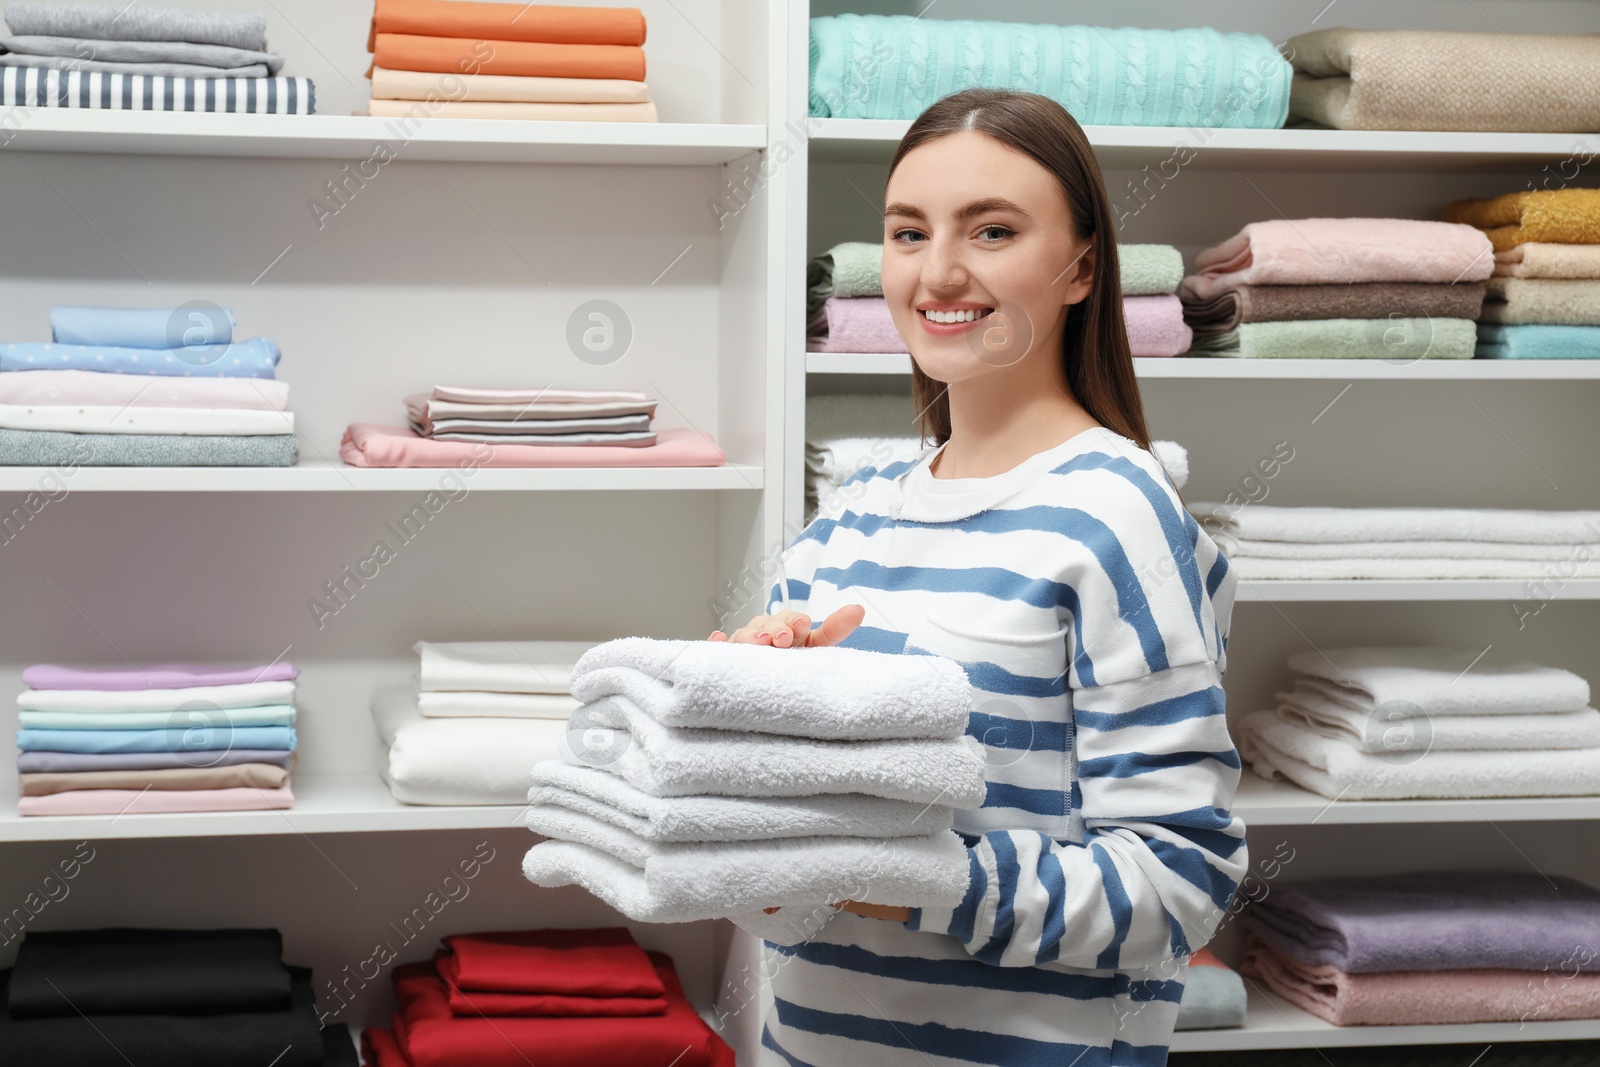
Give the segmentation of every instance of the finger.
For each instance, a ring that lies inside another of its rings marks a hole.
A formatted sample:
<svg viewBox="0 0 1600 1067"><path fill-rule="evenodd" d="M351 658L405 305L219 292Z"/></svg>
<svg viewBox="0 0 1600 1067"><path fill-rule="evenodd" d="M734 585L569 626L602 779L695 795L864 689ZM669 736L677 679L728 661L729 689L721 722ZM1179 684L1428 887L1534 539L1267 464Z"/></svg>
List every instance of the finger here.
<svg viewBox="0 0 1600 1067"><path fill-rule="evenodd" d="M865 609L862 605L852 604L840 608L829 615L816 630L811 631L807 643L812 646L835 646L849 636L862 622L865 616Z"/></svg>
<svg viewBox="0 0 1600 1067"><path fill-rule="evenodd" d="M707 641L720 642L727 642L728 638L727 634L720 630L718 630L709 635Z"/></svg>
<svg viewBox="0 0 1600 1067"><path fill-rule="evenodd" d="M780 617L772 616L766 618L758 628L758 632L766 637L765 643L780 647L788 647L793 641L794 633Z"/></svg>
<svg viewBox="0 0 1600 1067"><path fill-rule="evenodd" d="M779 907L771 907L762 909L764 914L772 914L779 910L781 906Z"/></svg>
<svg viewBox="0 0 1600 1067"><path fill-rule="evenodd" d="M784 610L771 617L783 628L772 630L774 646L779 647L792 647L804 645L811 629L811 620L807 614L790 610Z"/></svg>
<svg viewBox="0 0 1600 1067"><path fill-rule="evenodd" d="M744 626L734 631L729 639L735 643L757 643L757 636L760 632L760 624L768 618L767 616L757 616Z"/></svg>

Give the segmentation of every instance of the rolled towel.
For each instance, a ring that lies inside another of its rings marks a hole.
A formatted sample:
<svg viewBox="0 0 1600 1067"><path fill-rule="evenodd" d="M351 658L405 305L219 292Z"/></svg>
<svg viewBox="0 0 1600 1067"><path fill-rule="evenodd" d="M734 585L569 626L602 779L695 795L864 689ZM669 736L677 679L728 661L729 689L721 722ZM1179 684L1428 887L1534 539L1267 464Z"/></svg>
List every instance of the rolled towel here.
<svg viewBox="0 0 1600 1067"><path fill-rule="evenodd" d="M407 683L378 688L371 698L371 709L382 740L388 750L380 772L396 798L404 803L434 805L522 804L526 798L530 767L555 755L567 723L557 720L516 719L426 718L417 711L414 689Z"/></svg>
<svg viewBox="0 0 1600 1067"><path fill-rule="evenodd" d="M1489 199L1470 199L1451 203L1441 216L1446 222L1468 224L1484 230L1495 252L1504 252L1524 243L1600 244L1600 189L1566 188L1554 190L1534 190L1509 193Z"/></svg>
<svg viewBox="0 0 1600 1067"><path fill-rule="evenodd" d="M1600 327L1537 324L1515 325L1483 323L1478 328L1477 359L1600 359Z"/></svg>
<svg viewBox="0 0 1600 1067"><path fill-rule="evenodd" d="M1495 254L1494 276L1537 278L1579 279L1600 279L1600 245L1565 244L1530 242L1517 245Z"/></svg>
<svg viewBox="0 0 1600 1067"><path fill-rule="evenodd" d="M1184 320L1199 334L1217 334L1235 330L1243 323L1326 319L1428 318L1479 319L1486 287L1482 282L1458 283L1367 283L1315 285L1241 285L1223 291L1208 300L1186 300L1183 306Z"/></svg>
<svg viewBox="0 0 1600 1067"><path fill-rule="evenodd" d="M1487 299L1481 312L1484 322L1510 324L1547 324L1577 326L1600 326L1600 280L1493 277L1487 281Z"/></svg>
<svg viewBox="0 0 1600 1067"><path fill-rule="evenodd" d="M1478 339L1477 325L1472 320L1422 317L1386 317L1370 319L1329 319L1241 323L1232 334L1212 334L1205 345L1196 344L1195 350L1210 356L1265 359L1375 359L1411 361L1423 359L1468 359L1474 356Z"/></svg>
<svg viewBox="0 0 1600 1067"><path fill-rule="evenodd" d="M1339 701L1336 688L1309 679L1301 681L1292 692L1278 694L1280 714L1288 721L1342 741L1362 751L1380 753L1464 750L1512 750L1581 748L1600 749L1600 711L1590 708L1548 713L1453 715L1408 715L1409 706L1364 711Z"/></svg>
<svg viewBox="0 0 1600 1067"><path fill-rule="evenodd" d="M440 642L418 641L412 647L419 657L418 687L425 692L446 692L451 691L566 695L570 692L572 667L597 641L510 641Z"/></svg>
<svg viewBox="0 0 1600 1067"><path fill-rule="evenodd" d="M534 766L528 800L534 804L563 807L611 823L645 841L660 843L755 840L815 836L843 836L881 838L924 835L950 829L953 817L952 807L850 794L823 795L793 798L697 796L658 797L637 789L612 773L557 761L546 761Z"/></svg>
<svg viewBox="0 0 1600 1067"><path fill-rule="evenodd" d="M1242 509L1232 505L1198 502L1188 508L1212 534L1234 541L1288 541L1310 543L1333 543L1373 541L1511 542L1527 544L1600 545L1600 511L1503 509L1377 507L1373 508L1293 507L1254 504ZM1568 707L1587 703L1586 698Z"/></svg>
<svg viewBox="0 0 1600 1067"><path fill-rule="evenodd" d="M1178 355L1188 350L1193 336L1191 329L1183 320L1183 308L1177 296L1170 295L1130 296L1123 299L1124 318L1131 354L1136 357L1165 357Z"/></svg>
<svg viewBox="0 0 1600 1067"><path fill-rule="evenodd" d="M821 739L883 740L960 737L966 726L972 691L961 665L937 656L903 656L839 647L789 649L727 642L665 640L631 637L603 643L586 652L573 670L571 695L586 702L619 695L663 726L752 731Z"/></svg>
<svg viewBox="0 0 1600 1067"><path fill-rule="evenodd" d="M1223 963L1210 949L1203 948L1191 955L1186 979L1181 997L1175 1030L1187 1030L1241 1027L1245 1022L1247 1011L1247 997L1242 977Z"/></svg>
<svg viewBox="0 0 1600 1067"><path fill-rule="evenodd" d="M1312 679L1347 706L1368 713L1383 706L1396 715L1412 714L1434 716L1545 714L1585 709L1590 699L1590 684L1574 672L1529 662L1482 649L1439 646L1363 646L1297 653L1287 659L1289 669L1304 678Z"/></svg>
<svg viewBox="0 0 1600 1067"><path fill-rule="evenodd" d="M1123 297L1174 294L1183 278L1183 261L1181 253L1172 245L1152 244L1118 244L1117 251L1121 289Z"/></svg>

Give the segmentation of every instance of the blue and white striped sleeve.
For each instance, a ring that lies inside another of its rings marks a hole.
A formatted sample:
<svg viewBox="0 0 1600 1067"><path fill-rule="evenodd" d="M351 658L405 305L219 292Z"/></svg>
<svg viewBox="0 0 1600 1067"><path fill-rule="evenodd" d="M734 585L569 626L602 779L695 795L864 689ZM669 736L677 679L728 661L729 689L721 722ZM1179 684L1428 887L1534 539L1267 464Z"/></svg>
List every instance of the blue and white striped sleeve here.
<svg viewBox="0 0 1600 1067"><path fill-rule="evenodd" d="M1083 818L1083 843L1062 842L1036 831L988 831L969 850L971 880L966 898L956 908L915 910L910 925L956 935L976 958L999 966L1028 966L1053 962L1080 968L1130 970L1185 956L1210 940L1248 866L1243 823L1229 813L1240 774L1240 761L1227 729L1221 675L1234 585L1225 561L1164 484L1157 495L1146 484L1139 499L1113 498L1094 514L1105 526L1104 543L1088 544L1065 581L1077 591L1077 615L1068 631L1076 771L1070 801Z"/></svg>

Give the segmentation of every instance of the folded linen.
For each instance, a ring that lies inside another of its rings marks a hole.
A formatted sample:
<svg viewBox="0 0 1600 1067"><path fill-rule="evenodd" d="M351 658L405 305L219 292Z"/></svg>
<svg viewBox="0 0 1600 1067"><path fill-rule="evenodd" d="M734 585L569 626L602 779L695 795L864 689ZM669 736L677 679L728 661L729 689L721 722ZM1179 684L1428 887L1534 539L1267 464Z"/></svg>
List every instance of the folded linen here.
<svg viewBox="0 0 1600 1067"><path fill-rule="evenodd" d="M1364 752L1561 749L1576 748L1600 749L1600 711L1590 708L1548 713L1407 716L1408 707L1363 712L1330 696L1327 691L1303 681L1293 692L1277 694L1280 713L1287 721L1351 745Z"/></svg>
<svg viewBox="0 0 1600 1067"><path fill-rule="evenodd" d="M527 796L530 768L539 761L553 757L568 724L555 720L496 718L426 718L417 710L415 690L408 683L377 688L371 699L371 710L381 738L388 750L381 773L397 799L405 803L431 805L465 805L522 804Z"/></svg>
<svg viewBox="0 0 1600 1067"><path fill-rule="evenodd" d="M1537 324L1507 325L1484 323L1479 326L1476 357L1482 359L1600 359L1600 327Z"/></svg>
<svg viewBox="0 0 1600 1067"><path fill-rule="evenodd" d="M537 403L562 404L607 403L655 404L644 392L625 390L576 390L549 388L523 389L494 389L436 385L429 397L432 401L451 402L474 406L463 410L468 414L482 410L484 405L514 406L509 417L515 417L524 411L526 405Z"/></svg>
<svg viewBox="0 0 1600 1067"><path fill-rule="evenodd" d="M1209 300L1186 300L1183 305L1184 320L1199 334L1219 334L1237 329L1241 323L1325 319L1359 319L1432 317L1458 319L1479 319L1486 284L1479 282L1456 283L1382 283L1267 285L1241 285L1221 291Z"/></svg>
<svg viewBox="0 0 1600 1067"><path fill-rule="evenodd" d="M1600 560L1590 548L1576 550L1587 559L1570 558L1561 563L1485 558L1460 559L1452 557L1388 559L1368 558L1284 559L1242 555L1230 558L1240 580L1445 580L1468 579L1540 579L1600 577Z"/></svg>
<svg viewBox="0 0 1600 1067"><path fill-rule="evenodd" d="M883 297L861 297L851 298L829 297L808 319L807 351L823 352L903 353L909 351L895 324Z"/></svg>
<svg viewBox="0 0 1600 1067"><path fill-rule="evenodd" d="M636 103L593 103L456 100L408 101L402 100L373 99L368 102L367 115L396 118L427 118L432 117L466 119L536 121L659 122L659 117L655 102L648 100Z"/></svg>
<svg viewBox="0 0 1600 1067"><path fill-rule="evenodd" d="M568 695L486 692L422 692L418 691L418 708L423 716L433 718L522 718L567 720L580 703Z"/></svg>
<svg viewBox="0 0 1600 1067"><path fill-rule="evenodd" d="M50 322L53 342L64 344L167 350L189 345L207 346L232 343L236 321L231 310L213 306L189 306L170 308L125 308L57 305L50 310Z"/></svg>
<svg viewBox="0 0 1600 1067"><path fill-rule="evenodd" d="M648 85L644 81L590 78L561 78L478 74L447 81L453 75L390 69L376 65L371 72L371 94L373 100L429 100L444 96L453 100L495 102L558 103L598 103L621 104L648 102L651 97ZM547 11L551 9L542 6L536 10ZM458 4L468 0L451 0Z"/></svg>
<svg viewBox="0 0 1600 1067"><path fill-rule="evenodd" d="M1212 29L1153 30L1028 24L969 20L924 20L916 17L845 14L811 19L809 113L813 116L888 119L912 119L943 96L976 85L1041 93L1064 105L1081 124L1255 128L1280 128L1287 114L1291 69L1267 38L1254 34L1222 33Z"/></svg>
<svg viewBox="0 0 1600 1067"><path fill-rule="evenodd" d="M1283 46L1295 69L1290 99L1290 116L1345 130L1423 130L1501 132L1588 132L1600 124L1600 103L1591 90L1600 74L1600 42L1581 34L1522 34L1330 28L1293 36Z"/></svg>
<svg viewBox="0 0 1600 1067"><path fill-rule="evenodd" d="M0 343L0 372L72 369L131 374L183 377L273 378L280 353L276 345L265 337L216 346L200 346L162 350L108 346L66 345L44 342Z"/></svg>
<svg viewBox="0 0 1600 1067"><path fill-rule="evenodd" d="M1587 708L1591 696L1589 683L1574 672L1521 660L1490 650L1436 646L1341 647L1291 655L1286 664L1296 675L1319 682L1323 691L1357 710L1367 712L1382 707L1397 715L1412 714L1430 716L1548 714Z"/></svg>
<svg viewBox="0 0 1600 1067"><path fill-rule="evenodd" d="M39 2L9 2L3 15L11 33L89 39L135 41L186 41L261 51L265 42L265 17L258 11L241 12L86 4L66 4Z"/></svg>
<svg viewBox="0 0 1600 1067"><path fill-rule="evenodd" d="M217 767L190 767L163 769L40 773L23 773L18 776L22 796L41 796L77 790L189 790L239 788L274 789L287 783L288 769L270 764L256 763L240 763Z"/></svg>
<svg viewBox="0 0 1600 1067"><path fill-rule="evenodd" d="M1121 289L1123 297L1171 294L1176 292L1183 278L1183 257L1174 246L1159 244L1118 244L1117 251Z"/></svg>
<svg viewBox="0 0 1600 1067"><path fill-rule="evenodd" d="M1123 300L1124 319L1131 354L1136 357L1162 357L1175 356L1187 351L1193 338L1192 330L1184 321L1182 304L1176 295L1127 296Z"/></svg>
<svg viewBox="0 0 1600 1067"><path fill-rule="evenodd" d="M315 83L306 77L173 77L121 72L91 72L79 69L47 70L4 63L0 56L0 105L12 106L126 110L151 110L310 115L316 111Z"/></svg>
<svg viewBox="0 0 1600 1067"><path fill-rule="evenodd" d="M1576 326L1600 326L1600 280L1491 277L1486 284L1488 298L1481 309L1484 322L1512 324L1550 324Z"/></svg>
<svg viewBox="0 0 1600 1067"><path fill-rule="evenodd" d="M521 445L539 447L589 448L594 447L647 448L657 444L657 434L651 431L605 432L525 433L451 431L447 432L429 431L415 423L410 428L431 440L447 442L469 442L490 445Z"/></svg>
<svg viewBox="0 0 1600 1067"><path fill-rule="evenodd" d="M127 466L160 467L214 466L229 467L293 467L297 453L297 437L293 434L237 436L140 434L90 434L0 429L0 466Z"/></svg>
<svg viewBox="0 0 1600 1067"><path fill-rule="evenodd" d="M764 733L665 726L623 696L608 696L582 706L560 739L560 755L569 762L613 772L635 787L658 796L709 795L755 797L795 797L829 793L851 793L960 807L977 807L985 795L982 748L973 737L933 739L832 741Z"/></svg>
<svg viewBox="0 0 1600 1067"><path fill-rule="evenodd" d="M1179 1006L1175 1031L1240 1027L1245 1023L1247 1011L1247 997L1242 977L1226 965L1206 947L1191 955Z"/></svg>
<svg viewBox="0 0 1600 1067"><path fill-rule="evenodd" d="M937 656L903 656L839 647L792 649L726 642L668 640L628 637L597 645L580 657L572 673L571 692L579 701L590 702L616 695L626 696L631 705L664 726L762 732L812 738L865 740L950 738L960 736L966 726L973 692L961 665Z"/></svg>
<svg viewBox="0 0 1600 1067"><path fill-rule="evenodd" d="M200 767L211 768L245 763L266 764L293 769L296 754L290 750L234 749L209 751L201 758L185 752L114 753L86 753L43 751L23 751L18 753L17 766L19 774L96 772L107 771L182 769Z"/></svg>
<svg viewBox="0 0 1600 1067"><path fill-rule="evenodd" d="M663 996L667 988L654 964L626 927L557 928L454 934L441 939L450 961L449 976L459 987L474 992L536 993L576 997L653 998Z"/></svg>
<svg viewBox="0 0 1600 1067"><path fill-rule="evenodd" d="M585 434L649 432L651 417L645 414L588 418L580 417L548 419L480 419L466 418L424 419L410 424L417 432L434 436L465 433L490 434L509 437L529 435Z"/></svg>
<svg viewBox="0 0 1600 1067"><path fill-rule="evenodd" d="M1348 743L1307 730L1281 717L1275 710L1248 714L1237 727L1239 752L1259 776L1270 780L1283 778L1320 795L1343 800L1448 799L1510 797L1600 796L1600 749L1513 751L1432 751L1413 759L1363 752Z"/></svg>
<svg viewBox="0 0 1600 1067"><path fill-rule="evenodd" d="M1247 224L1238 234L1195 255L1195 273L1186 278L1182 287L1187 300L1204 301L1240 285L1280 285L1383 282L1455 283L1481 281L1489 277L1493 266L1492 249L1482 232L1456 221L1435 222L1407 219L1346 218L1313 218L1296 220L1274 219Z"/></svg>
<svg viewBox="0 0 1600 1067"><path fill-rule="evenodd" d="M547 397L543 398L499 403L443 400L424 394L414 394L405 398L407 414L411 420L429 423L442 420L506 421L510 422L590 419L632 416L654 417L657 401L650 399L632 400L575 401Z"/></svg>
<svg viewBox="0 0 1600 1067"><path fill-rule="evenodd" d="M445 692L566 695L570 692L572 668L598 641L503 641L415 642L413 649L419 656L418 686L424 693Z"/></svg>
<svg viewBox="0 0 1600 1067"><path fill-rule="evenodd" d="M354 422L346 430L339 446L342 460L349 465L363 467L443 468L468 463L478 467L503 468L630 467L709 467L725 465L727 457L708 434L688 428L659 430L655 445L637 448L623 445L613 448L589 445L568 447L438 441L425 438L406 428Z"/></svg>
<svg viewBox="0 0 1600 1067"><path fill-rule="evenodd" d="M294 725L297 710L291 705L267 705L229 709L201 707L190 710L160 711L124 711L24 710L19 713L19 725L25 729L58 730L183 730L195 727L225 729L233 727L282 726Z"/></svg>
<svg viewBox="0 0 1600 1067"><path fill-rule="evenodd" d="M646 60L643 47L602 44L557 44L379 32L370 38L375 66L422 72L454 74L471 69L494 75L645 80Z"/></svg>
<svg viewBox="0 0 1600 1067"><path fill-rule="evenodd" d="M886 840L840 837L798 838L762 841L652 845L637 851L633 836L605 823L556 809L530 811L529 826L553 839L533 845L524 859L523 871L530 881L545 887L579 884L630 918L640 922L682 922L719 918L773 906L828 904L847 899L887 905L949 907L961 902L971 877L966 847L954 832Z"/></svg>
<svg viewBox="0 0 1600 1067"><path fill-rule="evenodd" d="M90 789L61 792L43 796L22 796L17 804L18 815L25 816L107 815L224 811L277 810L292 808L294 799L290 786L286 783L273 789L250 787L182 790L160 789Z"/></svg>
<svg viewBox="0 0 1600 1067"><path fill-rule="evenodd" d="M852 475L868 465L882 466L897 459L906 458L919 454L923 446L919 438L904 436L900 437L847 437L815 440L807 439L805 460L807 472L819 476L832 485L840 486Z"/></svg>
<svg viewBox="0 0 1600 1067"><path fill-rule="evenodd" d="M27 689L17 695L17 706L23 710L40 711L129 712L176 711L186 707L244 708L293 703L296 685L291 679L230 684L191 686L183 688L113 689Z"/></svg>
<svg viewBox="0 0 1600 1067"><path fill-rule="evenodd" d="M246 436L294 434L294 413L280 410L172 407L69 405L16 405L0 403L0 429L95 434Z"/></svg>
<svg viewBox="0 0 1600 1067"><path fill-rule="evenodd" d="M1531 242L1516 245L1506 250L1496 252L1494 276L1537 278L1579 279L1600 279L1600 245L1568 244Z"/></svg>
<svg viewBox="0 0 1600 1067"><path fill-rule="evenodd" d="M1528 544L1582 545L1600 543L1600 511L1379 507L1294 507L1253 504L1243 509L1227 504L1196 502L1188 508L1210 533L1236 541L1288 541L1314 543L1377 541L1508 542Z"/></svg>
<svg viewBox="0 0 1600 1067"><path fill-rule="evenodd" d="M1241 323L1236 330L1237 344L1203 350L1208 356L1275 359L1298 358L1382 359L1412 361L1420 359L1468 359L1474 357L1478 335L1475 322L1465 319L1396 316L1370 319L1323 319ZM1215 340L1228 335L1212 335Z"/></svg>
<svg viewBox="0 0 1600 1067"><path fill-rule="evenodd" d="M1396 971L1353 975L1331 966L1306 965L1273 951L1257 937L1249 936L1240 972L1263 983L1269 990L1336 1026L1387 1025L1437 1025L1521 1021L1600 1018L1600 974L1498 969L1435 971Z"/></svg>
<svg viewBox="0 0 1600 1067"><path fill-rule="evenodd" d="M239 49L225 46L176 41L151 42L141 41L98 40L38 35L0 35L0 50L22 56L57 57L73 60L87 60L125 67L135 73L173 74L172 70L146 70L148 66L176 66L218 69L220 76L251 76L278 75L284 64L283 56L263 51ZM69 66L64 69L94 70L94 66Z"/></svg>
<svg viewBox="0 0 1600 1067"><path fill-rule="evenodd" d="M662 843L757 840L798 837L844 836L868 838L889 838L930 834L951 828L954 810L950 807L851 794L823 795L796 798L692 796L662 798L649 794L602 770L548 760L533 767L529 803L561 807L611 823L644 841Z"/></svg>
<svg viewBox="0 0 1600 1067"><path fill-rule="evenodd" d="M840 243L810 260L807 267L807 311L812 314L829 298L882 297L881 273L882 243L850 241Z"/></svg>
<svg viewBox="0 0 1600 1067"><path fill-rule="evenodd" d="M85 370L38 370L25 373L0 373L0 405L89 405L142 408L221 408L283 411L287 407L288 383L269 379L211 378L163 378L157 385L147 376L109 374Z"/></svg>
<svg viewBox="0 0 1600 1067"><path fill-rule="evenodd" d="M1242 540L1229 538L1229 560L1252 558L1303 560L1393 559L1398 560L1499 560L1570 561L1575 555L1573 545L1510 542L1417 540L1413 541L1330 542L1322 543L1294 541Z"/></svg>
<svg viewBox="0 0 1600 1067"><path fill-rule="evenodd" d="M47 70L83 74L119 74L130 76L181 78L199 81L224 78L237 79L266 79L272 71L266 63L256 63L233 67L221 68L200 64L176 62L118 62L73 56L39 55L16 52L0 53L0 65L19 70Z"/></svg>
<svg viewBox="0 0 1600 1067"><path fill-rule="evenodd" d="M231 727L221 724L201 724L137 730L111 730L20 729L17 733L18 747L25 751L93 753L130 753L179 752L189 756L189 766L208 766L212 753L233 748L292 750L296 748L296 733L290 726Z"/></svg>
<svg viewBox="0 0 1600 1067"><path fill-rule="evenodd" d="M189 664L171 664L109 669L69 667L52 664L37 664L25 668L22 674L23 683L34 690L126 690L131 691L222 686L292 681L298 677L298 671L292 664L280 660L263 666L226 667Z"/></svg>
<svg viewBox="0 0 1600 1067"><path fill-rule="evenodd" d="M1444 221L1472 225L1485 231L1496 252L1504 252L1524 243L1600 244L1600 189L1564 188L1553 190L1534 190L1508 193L1490 199L1469 199L1449 204L1441 215Z"/></svg>
<svg viewBox="0 0 1600 1067"><path fill-rule="evenodd" d="M1600 890L1569 877L1517 871L1457 870L1314 879L1282 885L1245 912L1246 925L1276 951L1306 965L1334 967L1351 974L1403 971L1447 972L1453 970L1511 969L1535 971L1554 968L1600 973Z"/></svg>
<svg viewBox="0 0 1600 1067"><path fill-rule="evenodd" d="M510 3L473 0L377 0L372 19L372 32L431 35L449 37L479 37L497 40L581 44L643 45L646 39L646 19L638 8L538 5L531 7Z"/></svg>
<svg viewBox="0 0 1600 1067"><path fill-rule="evenodd" d="M618 997L594 996L570 996L554 994L470 990L460 987L458 965L454 955L439 949L433 957L437 973L448 989L451 1011L459 1017L485 1016L538 1017L610 1017L657 1016L665 1013L668 1005L665 995Z"/></svg>

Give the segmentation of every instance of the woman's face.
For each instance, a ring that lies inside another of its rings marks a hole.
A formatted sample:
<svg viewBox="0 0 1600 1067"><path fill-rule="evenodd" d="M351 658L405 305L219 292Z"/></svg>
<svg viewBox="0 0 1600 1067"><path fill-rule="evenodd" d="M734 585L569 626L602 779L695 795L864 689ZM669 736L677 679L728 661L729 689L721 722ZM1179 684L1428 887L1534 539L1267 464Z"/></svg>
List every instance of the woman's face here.
<svg viewBox="0 0 1600 1067"><path fill-rule="evenodd" d="M1047 353L1058 361L1067 305L1084 300L1091 288L1093 252L1074 237L1067 205L1056 178L1033 159L978 131L966 130L933 140L909 152L895 170L887 186L882 274L884 294L896 326L921 370L935 380L952 383L1021 364L1029 354Z"/></svg>

